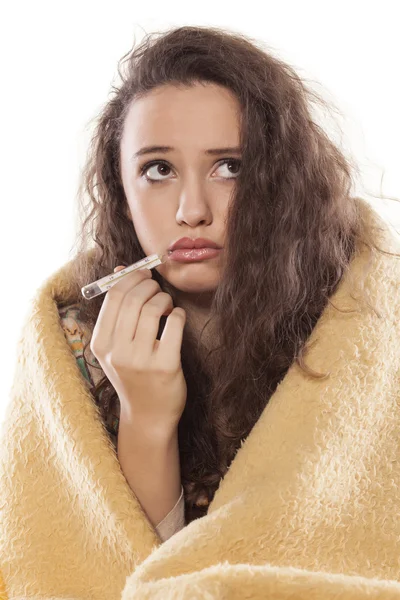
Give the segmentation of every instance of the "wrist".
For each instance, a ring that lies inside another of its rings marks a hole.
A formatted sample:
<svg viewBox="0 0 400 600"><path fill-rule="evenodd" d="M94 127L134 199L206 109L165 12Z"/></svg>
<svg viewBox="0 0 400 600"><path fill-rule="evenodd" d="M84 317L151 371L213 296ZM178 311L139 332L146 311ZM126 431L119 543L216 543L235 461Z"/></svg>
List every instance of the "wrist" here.
<svg viewBox="0 0 400 600"><path fill-rule="evenodd" d="M164 421L159 421L152 416L148 415L141 415L134 413L129 405L121 403L120 408L119 431L123 428L128 428L131 435L137 434L141 440L147 439L151 443L157 442L165 444L169 444L175 442L178 437L178 423L167 423Z"/></svg>

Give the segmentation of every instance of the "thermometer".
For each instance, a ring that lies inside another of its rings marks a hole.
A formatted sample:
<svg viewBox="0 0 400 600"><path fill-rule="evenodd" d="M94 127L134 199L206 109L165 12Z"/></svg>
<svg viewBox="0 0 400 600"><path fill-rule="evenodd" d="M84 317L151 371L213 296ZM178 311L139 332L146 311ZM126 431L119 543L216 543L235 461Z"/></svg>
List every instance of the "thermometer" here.
<svg viewBox="0 0 400 600"><path fill-rule="evenodd" d="M165 262L169 259L167 254L152 254L131 265L126 267L115 273L106 276L81 288L82 295L89 300L101 294L106 292L121 279L130 272L140 269L145 269L143 268L151 269Z"/></svg>

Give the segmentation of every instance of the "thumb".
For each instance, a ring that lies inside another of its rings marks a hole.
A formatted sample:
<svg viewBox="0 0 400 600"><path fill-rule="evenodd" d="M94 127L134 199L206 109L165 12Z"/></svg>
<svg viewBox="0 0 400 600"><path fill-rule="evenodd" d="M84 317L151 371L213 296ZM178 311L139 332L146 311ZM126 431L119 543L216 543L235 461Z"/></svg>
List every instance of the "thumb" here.
<svg viewBox="0 0 400 600"><path fill-rule="evenodd" d="M121 265L114 268L114 273L125 268L125 266L123 265Z"/></svg>

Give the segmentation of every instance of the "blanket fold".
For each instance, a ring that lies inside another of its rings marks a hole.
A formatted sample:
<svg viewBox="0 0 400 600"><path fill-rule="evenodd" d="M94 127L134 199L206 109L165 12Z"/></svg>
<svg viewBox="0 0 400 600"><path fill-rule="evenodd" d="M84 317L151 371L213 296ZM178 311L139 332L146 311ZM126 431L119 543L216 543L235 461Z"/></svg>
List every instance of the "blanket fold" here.
<svg viewBox="0 0 400 600"><path fill-rule="evenodd" d="M400 259L373 251L372 267L365 281L365 293L376 311L356 301L360 294L354 287L368 263L369 253L364 246L358 248L346 273L311 333L307 365L318 373L331 372L327 379L313 380L293 363L233 460L212 501L206 516L196 520L162 544L122 474L115 451L60 327L56 301L69 295L69 262L47 280L36 293L18 344L16 370L0 442L0 567L8 598L99 600L245 599L351 599L400 597ZM400 253L400 241L369 204L360 200L364 218L375 225L375 243L385 251Z"/></svg>

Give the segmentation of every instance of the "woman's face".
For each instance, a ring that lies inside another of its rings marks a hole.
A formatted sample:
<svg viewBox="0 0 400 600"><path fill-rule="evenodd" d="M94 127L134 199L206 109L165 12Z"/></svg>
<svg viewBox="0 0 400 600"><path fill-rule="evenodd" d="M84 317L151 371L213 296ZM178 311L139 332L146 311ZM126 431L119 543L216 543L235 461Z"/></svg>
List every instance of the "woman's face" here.
<svg viewBox="0 0 400 600"><path fill-rule="evenodd" d="M126 117L121 143L121 176L131 218L141 246L146 255L155 253L164 254L172 243L182 237L211 239L223 248L227 209L240 167L239 132L239 103L229 90L213 84L198 84L180 90L170 84L153 90L145 97L133 102ZM217 257L189 263L185 263L169 260L156 268L163 278L184 295L192 293L212 292L219 283L222 250ZM141 149L150 146L170 146L170 151L154 151L135 156ZM224 149L231 149L207 155L207 150ZM145 175L155 183L146 180ZM225 164L222 159L229 159Z"/></svg>

